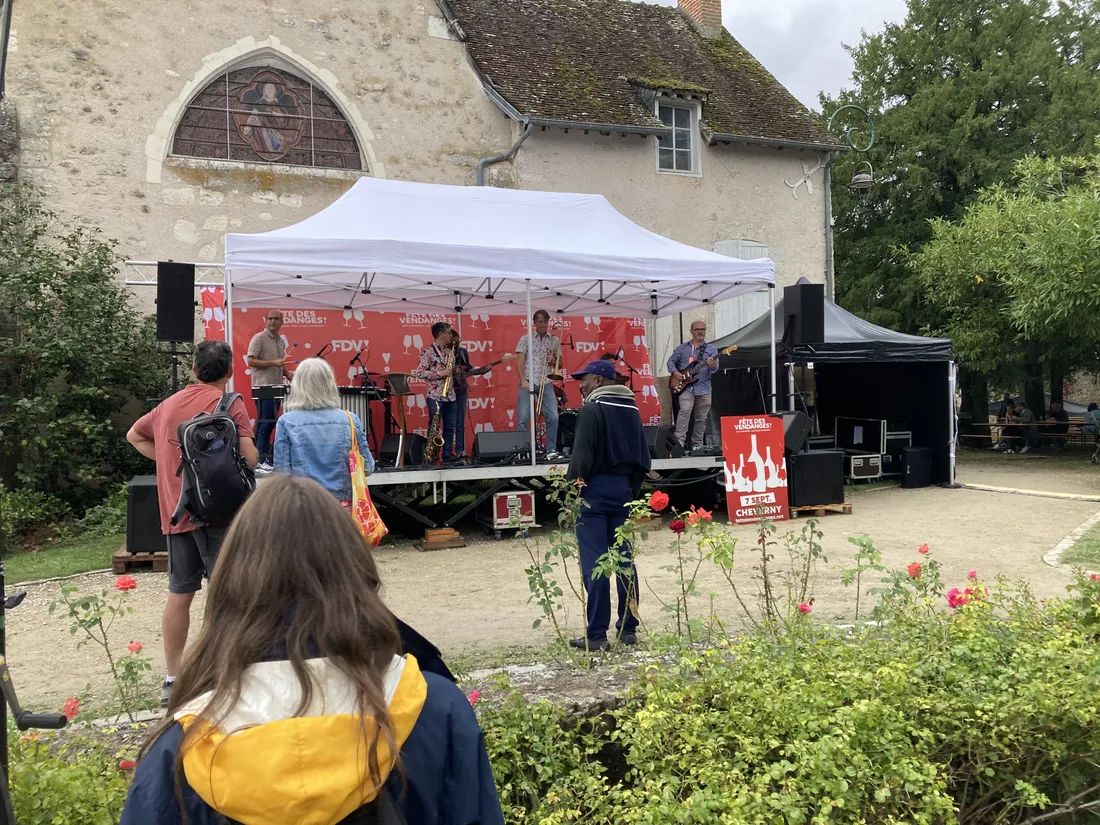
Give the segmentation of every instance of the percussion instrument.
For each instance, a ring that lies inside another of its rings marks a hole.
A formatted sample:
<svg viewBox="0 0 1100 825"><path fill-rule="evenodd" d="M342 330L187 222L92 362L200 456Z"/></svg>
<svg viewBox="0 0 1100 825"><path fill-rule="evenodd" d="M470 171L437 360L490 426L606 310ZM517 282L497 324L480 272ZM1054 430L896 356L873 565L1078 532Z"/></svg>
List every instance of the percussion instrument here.
<svg viewBox="0 0 1100 825"><path fill-rule="evenodd" d="M254 387L252 389L252 398L254 402L265 400L273 400L282 401L285 397L287 393L287 385L277 385Z"/></svg>
<svg viewBox="0 0 1100 825"><path fill-rule="evenodd" d="M369 403L373 400L380 400L380 396L377 390L372 388L339 386L338 388L342 409L355 414L366 427L369 420Z"/></svg>

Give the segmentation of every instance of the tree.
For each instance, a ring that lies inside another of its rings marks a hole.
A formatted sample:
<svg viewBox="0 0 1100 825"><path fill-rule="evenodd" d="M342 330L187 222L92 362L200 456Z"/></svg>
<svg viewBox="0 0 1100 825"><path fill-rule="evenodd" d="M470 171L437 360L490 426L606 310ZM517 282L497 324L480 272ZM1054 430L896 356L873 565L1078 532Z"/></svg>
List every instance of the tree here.
<svg viewBox="0 0 1100 825"><path fill-rule="evenodd" d="M1048 0L909 0L906 21L869 36L852 49L855 87L835 101L821 98L826 114L845 101L860 104L872 112L878 133L878 143L867 156L846 152L834 169L834 182L847 181L860 163L869 159L882 183L865 201L834 185L836 288L839 303L876 323L912 333L944 325L898 248L917 249L931 237L931 219L959 217L983 188L1009 180L1015 161L1034 153L1051 157L1089 152L1100 125L1100 0L1065 0L1053 6Z"/></svg>
<svg viewBox="0 0 1100 825"><path fill-rule="evenodd" d="M1043 404L1043 364L1049 368L1052 394L1059 401L1062 378L1069 370L1100 366L1100 229L1100 153L1092 156L1045 159L1033 156L1016 163L1013 185L995 185L981 192L959 221L936 220L931 223L931 240L909 258L910 266L942 320L942 331L952 336L957 357L968 366L1003 381L1024 374L1028 405Z"/></svg>
<svg viewBox="0 0 1100 825"><path fill-rule="evenodd" d="M125 427L141 401L167 392L167 370L155 354L152 325L131 307L128 293L118 280L117 257L112 243L103 240L96 231L79 225L63 225L41 205L38 194L27 185L0 188L0 478L6 486L21 486L60 497L79 510L103 497L115 483L141 465L124 440Z"/></svg>

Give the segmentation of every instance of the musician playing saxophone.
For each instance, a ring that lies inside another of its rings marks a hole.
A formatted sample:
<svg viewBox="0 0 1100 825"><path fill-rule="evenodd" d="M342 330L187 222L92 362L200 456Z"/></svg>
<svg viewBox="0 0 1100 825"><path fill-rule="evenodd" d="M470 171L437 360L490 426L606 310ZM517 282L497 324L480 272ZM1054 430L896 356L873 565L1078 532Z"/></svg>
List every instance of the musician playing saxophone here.
<svg viewBox="0 0 1100 825"><path fill-rule="evenodd" d="M431 328L433 342L421 352L418 365L414 373L415 377L426 382L426 396L429 422L435 421L437 414L441 422L440 429L444 440L441 457L444 462L451 460L454 456L456 417L456 396L454 382L446 380L452 376L454 360L451 345L451 325L445 322L436 322Z"/></svg>
<svg viewBox="0 0 1100 825"><path fill-rule="evenodd" d="M690 382L680 395L678 413L675 426L675 438L680 445L688 449L688 435L691 428L692 446L703 446L712 401L711 390L711 375L718 367L718 352L714 345L706 343L707 326L704 321L696 320L691 325L691 340L678 346L668 359L667 366L672 379L678 382ZM704 362L692 378L688 373L699 361Z"/></svg>

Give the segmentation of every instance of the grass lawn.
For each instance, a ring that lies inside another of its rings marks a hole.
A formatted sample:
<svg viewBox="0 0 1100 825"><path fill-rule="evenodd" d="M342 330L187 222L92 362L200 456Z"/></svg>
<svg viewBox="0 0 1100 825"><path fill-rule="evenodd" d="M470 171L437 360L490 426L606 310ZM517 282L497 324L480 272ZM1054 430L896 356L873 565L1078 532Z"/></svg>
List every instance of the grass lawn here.
<svg viewBox="0 0 1100 825"><path fill-rule="evenodd" d="M124 541L124 537L120 534L104 537L84 536L51 544L38 551L20 551L9 553L4 560L6 583L8 587L20 582L51 578L110 568L112 555Z"/></svg>
<svg viewBox="0 0 1100 825"><path fill-rule="evenodd" d="M1100 524L1096 524L1085 533L1062 557L1063 563L1080 566L1092 569L1100 569Z"/></svg>

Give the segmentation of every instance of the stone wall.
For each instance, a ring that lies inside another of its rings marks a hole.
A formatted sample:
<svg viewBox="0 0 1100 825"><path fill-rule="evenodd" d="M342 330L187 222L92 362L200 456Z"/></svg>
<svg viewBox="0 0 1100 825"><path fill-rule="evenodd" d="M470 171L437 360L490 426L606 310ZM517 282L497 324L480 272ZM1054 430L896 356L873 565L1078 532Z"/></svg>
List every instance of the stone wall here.
<svg viewBox="0 0 1100 825"><path fill-rule="evenodd" d="M78 3L16 3L14 24L20 46L9 58L9 91L21 114L20 175L42 187L51 210L100 226L128 258L222 261L224 232L260 232L295 223L332 202L355 181L353 174L175 159L168 155L173 131L185 104L216 74L250 57L265 55L290 66L325 90L341 107L360 140L369 175L463 185L473 184L476 159L505 150L519 133L484 94L462 44L452 38L434 3L372 1L345 8L316 0L303 0L283 9L270 0L252 4L164 3L140 0L125 4L89 0ZM813 174L814 194L796 183L823 158L808 151L719 146L704 150L701 178L657 174L655 138L604 136L536 130L514 161L491 168L490 182L497 186L603 193L618 210L655 233L708 249L721 239L750 238L769 244L784 285L804 275L820 282L824 274L823 201L820 167ZM145 308L152 309L152 289L140 293Z"/></svg>

